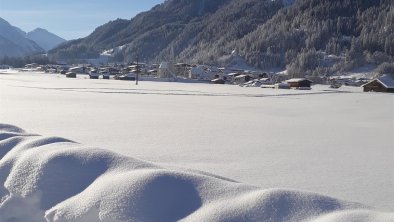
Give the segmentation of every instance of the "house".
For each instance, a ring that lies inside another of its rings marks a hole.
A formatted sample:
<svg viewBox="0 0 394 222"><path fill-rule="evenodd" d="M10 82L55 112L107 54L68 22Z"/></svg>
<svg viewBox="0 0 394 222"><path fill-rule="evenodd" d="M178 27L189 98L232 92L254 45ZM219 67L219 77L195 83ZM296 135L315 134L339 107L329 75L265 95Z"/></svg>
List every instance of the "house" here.
<svg viewBox="0 0 394 222"><path fill-rule="evenodd" d="M129 68L127 68L129 72L140 73L147 73L148 69L147 70L147 65L144 63L131 63L133 64L127 67Z"/></svg>
<svg viewBox="0 0 394 222"><path fill-rule="evenodd" d="M25 67L27 69L35 69L39 67L40 67L40 65L36 63L32 63L30 64L26 64Z"/></svg>
<svg viewBox="0 0 394 222"><path fill-rule="evenodd" d="M371 81L363 85L362 86L364 90L364 92L371 92L369 91L378 92L394 92L394 78L389 75L384 75Z"/></svg>
<svg viewBox="0 0 394 222"><path fill-rule="evenodd" d="M68 70L71 72L79 73L80 74L85 73L86 69L85 67L77 66L78 67L73 67Z"/></svg>
<svg viewBox="0 0 394 222"><path fill-rule="evenodd" d="M182 63L176 63L174 66L174 71L177 76L182 76L187 77L189 73L188 70L189 72L189 70L192 66L190 64Z"/></svg>
<svg viewBox="0 0 394 222"><path fill-rule="evenodd" d="M74 72L67 72L66 75L67 78L76 78L76 73Z"/></svg>
<svg viewBox="0 0 394 222"><path fill-rule="evenodd" d="M290 89L290 87L289 83L285 82L281 82L283 83L276 83L274 86L274 88L279 89Z"/></svg>
<svg viewBox="0 0 394 222"><path fill-rule="evenodd" d="M234 80L236 84L242 84L248 82L252 79L251 76L243 74L241 75L237 75L239 76L234 77Z"/></svg>
<svg viewBox="0 0 394 222"><path fill-rule="evenodd" d="M209 80L214 79L216 74L210 70L208 66L200 65L198 65L195 67L190 68L189 73L189 78L192 79Z"/></svg>
<svg viewBox="0 0 394 222"><path fill-rule="evenodd" d="M328 80L327 82L327 77L321 76L306 76L307 79L312 81L313 83L318 84L327 84Z"/></svg>
<svg viewBox="0 0 394 222"><path fill-rule="evenodd" d="M236 82L235 81L235 77L239 76L241 74L237 73L230 73L226 75L226 79L227 79L232 83Z"/></svg>
<svg viewBox="0 0 394 222"><path fill-rule="evenodd" d="M108 71L109 73L115 75L120 73L120 70L118 68L110 67L109 66Z"/></svg>
<svg viewBox="0 0 394 222"><path fill-rule="evenodd" d="M272 82L270 78L260 78L259 81L263 84L271 84Z"/></svg>
<svg viewBox="0 0 394 222"><path fill-rule="evenodd" d="M295 78L287 80L286 81L292 89L293 88L310 88L312 83L313 82L309 80L304 78Z"/></svg>
<svg viewBox="0 0 394 222"><path fill-rule="evenodd" d="M218 78L211 80L211 83L214 84L225 84L225 80L224 80L220 78Z"/></svg>

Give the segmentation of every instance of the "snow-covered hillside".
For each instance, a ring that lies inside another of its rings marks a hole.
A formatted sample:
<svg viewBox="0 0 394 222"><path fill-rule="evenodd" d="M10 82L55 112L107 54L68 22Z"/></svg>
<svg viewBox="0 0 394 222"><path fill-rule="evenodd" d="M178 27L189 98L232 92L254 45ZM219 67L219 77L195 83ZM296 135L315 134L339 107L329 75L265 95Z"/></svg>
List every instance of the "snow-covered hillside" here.
<svg viewBox="0 0 394 222"><path fill-rule="evenodd" d="M66 79L64 75L8 72L0 75L0 123L7 123L23 128L26 132L16 127L2 125L0 139L0 195L0 218L43 218L44 214L49 221L116 221L138 220L149 221L170 221L181 219L192 221L383 221L393 221L393 214L394 208L393 198L394 168L391 129L394 124L394 108L392 94L378 93L363 93L361 88L343 87L334 91L326 86L314 85L310 91L249 88L227 85L191 84L141 81L137 87L133 82L97 79L93 81L82 75L75 79ZM55 136L67 138L82 144L75 143ZM36 133L47 137L29 134Z"/></svg>
<svg viewBox="0 0 394 222"><path fill-rule="evenodd" d="M47 51L53 48L66 41L66 40L54 34L47 31L47 30L40 28L38 28L26 34L26 36L27 38L32 40L37 43L40 47Z"/></svg>

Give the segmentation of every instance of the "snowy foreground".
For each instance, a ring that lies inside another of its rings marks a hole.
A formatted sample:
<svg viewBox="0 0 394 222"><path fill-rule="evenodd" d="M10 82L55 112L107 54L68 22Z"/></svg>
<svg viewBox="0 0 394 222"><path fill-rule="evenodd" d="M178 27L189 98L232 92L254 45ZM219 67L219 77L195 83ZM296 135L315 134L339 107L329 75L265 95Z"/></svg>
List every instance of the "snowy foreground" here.
<svg viewBox="0 0 394 222"><path fill-rule="evenodd" d="M346 87L332 91L326 86L315 86L309 91L261 89L224 85L142 82L137 86L132 83L112 80L90 80L83 76L76 79L67 79L62 75L22 73L0 74L0 123L7 123L0 126L0 221L45 221L44 216L49 221L170 221L183 219L198 221L393 221L394 203L394 150L392 146L392 128L394 124L394 94L362 93L360 88ZM51 136L58 136L79 142L77 143ZM37 133L48 137L29 134ZM106 150L88 148L98 147Z"/></svg>
<svg viewBox="0 0 394 222"><path fill-rule="evenodd" d="M106 150L84 148L79 144L57 137L44 137L27 133L15 126L0 124L0 183L5 185L0 191L1 200L0 211L1 221L167 221L190 221L299 221L394 221L394 214L376 212L359 204L347 202L316 194L280 189L261 189L202 172L163 166L115 154Z"/></svg>

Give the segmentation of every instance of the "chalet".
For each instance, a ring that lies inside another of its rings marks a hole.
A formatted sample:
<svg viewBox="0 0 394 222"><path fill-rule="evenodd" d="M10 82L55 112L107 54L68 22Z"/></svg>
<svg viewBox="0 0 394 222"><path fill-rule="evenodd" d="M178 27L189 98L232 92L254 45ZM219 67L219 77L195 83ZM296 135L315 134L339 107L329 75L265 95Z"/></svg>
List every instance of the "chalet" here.
<svg viewBox="0 0 394 222"><path fill-rule="evenodd" d="M109 68L103 67L98 70L96 70L96 75L95 75L90 74L90 78L93 79L98 79L100 75L103 75L103 79L109 79L111 75L110 69L114 69L110 67ZM113 75L119 74L119 71L115 74Z"/></svg>
<svg viewBox="0 0 394 222"><path fill-rule="evenodd" d="M295 78L287 80L286 81L292 89L293 88L310 88L311 86L312 81L309 80L304 78Z"/></svg>
<svg viewBox="0 0 394 222"><path fill-rule="evenodd" d="M98 70L95 68L90 68L89 74L89 78L92 79L98 79L99 77L99 70Z"/></svg>
<svg viewBox="0 0 394 222"><path fill-rule="evenodd" d="M212 82L210 83L215 84L225 84L225 80L220 78L217 78L210 81Z"/></svg>
<svg viewBox="0 0 394 222"><path fill-rule="evenodd" d="M73 67L68 70L71 72L79 73L80 74L85 73L86 69L85 67L77 66L78 67Z"/></svg>
<svg viewBox="0 0 394 222"><path fill-rule="evenodd" d="M110 67L109 66L108 71L109 73L115 75L120 73L120 70L118 68Z"/></svg>
<svg viewBox="0 0 394 222"><path fill-rule="evenodd" d="M230 73L226 75L227 79L229 79L230 82L234 82L235 81L235 77L239 76L241 74L237 73Z"/></svg>
<svg viewBox="0 0 394 222"><path fill-rule="evenodd" d="M274 88L279 89L290 89L290 84L286 82L281 82L283 83L276 83L274 86Z"/></svg>
<svg viewBox="0 0 394 222"><path fill-rule="evenodd" d="M362 85L364 92L371 92L369 91L378 92L394 92L394 78L389 75L384 75L371 81L363 85Z"/></svg>
<svg viewBox="0 0 394 222"><path fill-rule="evenodd" d="M313 83L318 84L323 84L327 83L328 79L327 81L327 77L321 76L306 76L307 79L312 81Z"/></svg>
<svg viewBox="0 0 394 222"><path fill-rule="evenodd" d="M204 65L197 65L196 67L192 67L189 71L189 78L192 79L209 80L213 79L217 73L211 71L209 67Z"/></svg>
<svg viewBox="0 0 394 222"><path fill-rule="evenodd" d="M236 85L237 84L242 84L248 82L252 79L251 76L243 74L241 75L237 75L239 76L234 77Z"/></svg>
<svg viewBox="0 0 394 222"><path fill-rule="evenodd" d="M134 64L127 67L127 71L129 74L129 72L133 73L137 73L142 75L147 73L148 70L146 64L140 63L142 64Z"/></svg>
<svg viewBox="0 0 394 222"><path fill-rule="evenodd" d="M174 66L174 71L177 76L182 76L187 77L189 73L189 70L192 66L190 64L182 63L176 63Z"/></svg>
<svg viewBox="0 0 394 222"><path fill-rule="evenodd" d="M272 82L270 78L261 78L258 80L264 84L271 84Z"/></svg>
<svg viewBox="0 0 394 222"><path fill-rule="evenodd" d="M133 73L129 72L131 73L122 74L118 74L114 76L114 79L119 80L135 81L136 80L136 76L138 76L134 73Z"/></svg>
<svg viewBox="0 0 394 222"><path fill-rule="evenodd" d="M255 71L246 70L242 73L248 75L252 78L254 79L258 79L263 78L262 74L256 71Z"/></svg>
<svg viewBox="0 0 394 222"><path fill-rule="evenodd" d="M66 75L67 78L76 78L76 73L74 72L67 72Z"/></svg>
<svg viewBox="0 0 394 222"><path fill-rule="evenodd" d="M40 65L36 63L32 63L30 64L26 64L25 67L27 69L35 69L39 67L40 67Z"/></svg>
<svg viewBox="0 0 394 222"><path fill-rule="evenodd" d="M153 76L157 76L158 71L156 70L158 69L150 69L152 70L148 70L147 73L148 75Z"/></svg>

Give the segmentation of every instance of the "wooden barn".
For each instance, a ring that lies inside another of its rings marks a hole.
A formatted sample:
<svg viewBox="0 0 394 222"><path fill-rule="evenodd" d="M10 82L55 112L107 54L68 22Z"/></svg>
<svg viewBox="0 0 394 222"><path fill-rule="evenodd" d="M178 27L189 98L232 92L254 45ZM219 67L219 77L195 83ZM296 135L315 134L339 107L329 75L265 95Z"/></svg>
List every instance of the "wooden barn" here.
<svg viewBox="0 0 394 222"><path fill-rule="evenodd" d="M304 78L292 78L294 79L290 79L286 81L290 86L292 88L310 88L312 83L313 82L309 80Z"/></svg>
<svg viewBox="0 0 394 222"><path fill-rule="evenodd" d="M384 75L367 83L363 85L362 85L364 92L389 92L394 93L394 79L389 75Z"/></svg>

